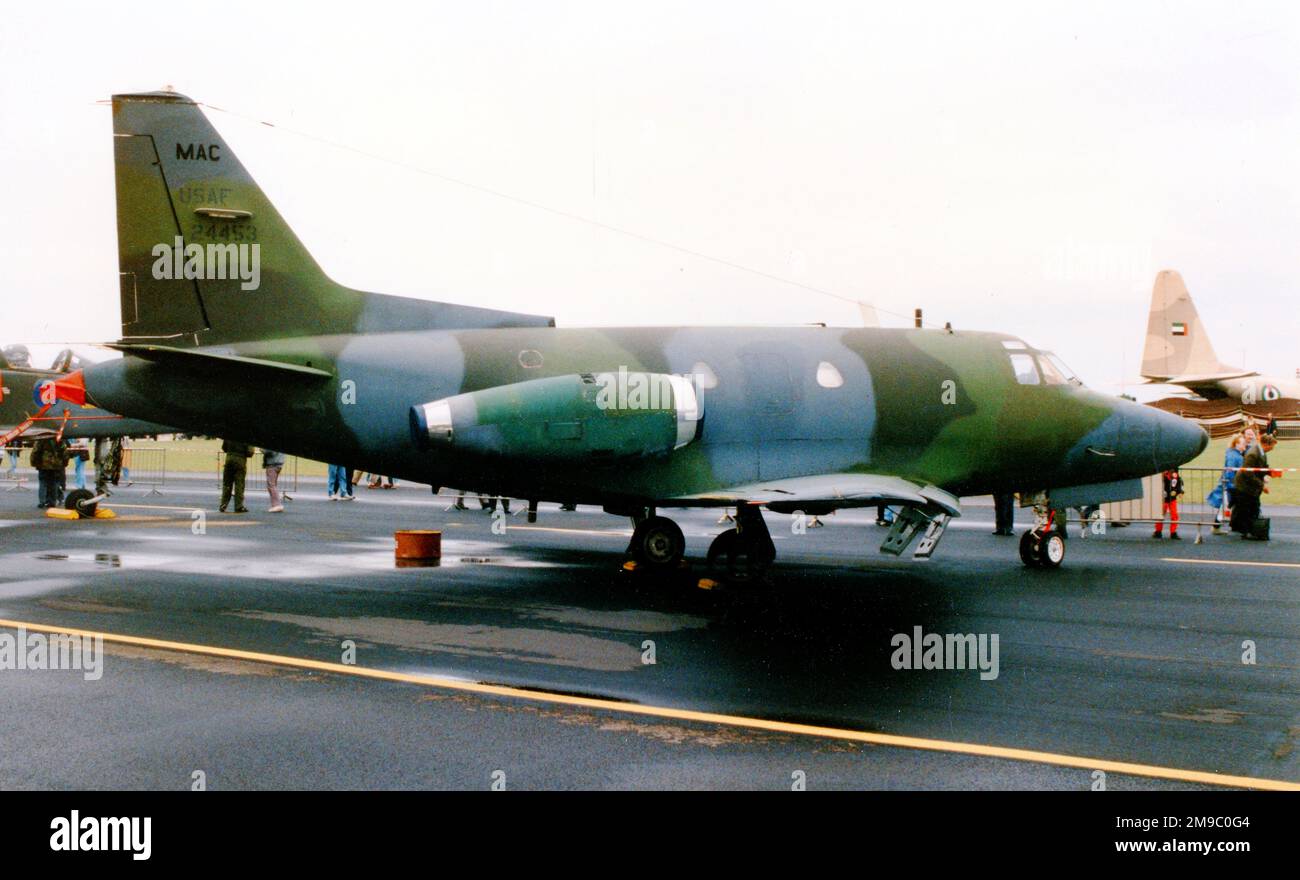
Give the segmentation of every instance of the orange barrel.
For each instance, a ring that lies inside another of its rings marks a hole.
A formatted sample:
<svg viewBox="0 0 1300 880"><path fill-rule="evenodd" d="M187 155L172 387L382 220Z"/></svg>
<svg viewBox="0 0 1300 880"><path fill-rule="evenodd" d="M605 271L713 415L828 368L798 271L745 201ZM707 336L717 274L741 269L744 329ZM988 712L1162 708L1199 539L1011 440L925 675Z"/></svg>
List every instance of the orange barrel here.
<svg viewBox="0 0 1300 880"><path fill-rule="evenodd" d="M417 561L421 562L441 559L441 530L399 530L395 533L395 558L399 564L405 561Z"/></svg>

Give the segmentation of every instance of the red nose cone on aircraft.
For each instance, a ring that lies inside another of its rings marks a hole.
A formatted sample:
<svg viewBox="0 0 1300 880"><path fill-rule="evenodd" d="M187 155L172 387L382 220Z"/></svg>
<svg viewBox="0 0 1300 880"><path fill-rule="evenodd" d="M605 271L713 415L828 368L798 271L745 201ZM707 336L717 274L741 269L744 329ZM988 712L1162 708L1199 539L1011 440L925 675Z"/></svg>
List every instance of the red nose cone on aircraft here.
<svg viewBox="0 0 1300 880"><path fill-rule="evenodd" d="M33 390L36 406L51 406L57 402L62 401L84 406L86 399L86 392L83 372L78 370L55 379L48 379L38 383Z"/></svg>

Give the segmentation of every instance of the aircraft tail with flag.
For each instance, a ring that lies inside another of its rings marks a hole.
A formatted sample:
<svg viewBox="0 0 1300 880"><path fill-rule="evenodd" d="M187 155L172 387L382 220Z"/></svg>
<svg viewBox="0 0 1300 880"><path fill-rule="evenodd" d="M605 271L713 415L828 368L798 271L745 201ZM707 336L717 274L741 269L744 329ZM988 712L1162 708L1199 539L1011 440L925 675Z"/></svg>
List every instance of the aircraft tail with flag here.
<svg viewBox="0 0 1300 880"><path fill-rule="evenodd" d="M1249 371L1221 363L1216 354L1181 275L1175 270L1162 270L1157 274L1153 288L1148 325L1140 375L1151 382L1184 385L1193 389L1229 379L1252 375Z"/></svg>

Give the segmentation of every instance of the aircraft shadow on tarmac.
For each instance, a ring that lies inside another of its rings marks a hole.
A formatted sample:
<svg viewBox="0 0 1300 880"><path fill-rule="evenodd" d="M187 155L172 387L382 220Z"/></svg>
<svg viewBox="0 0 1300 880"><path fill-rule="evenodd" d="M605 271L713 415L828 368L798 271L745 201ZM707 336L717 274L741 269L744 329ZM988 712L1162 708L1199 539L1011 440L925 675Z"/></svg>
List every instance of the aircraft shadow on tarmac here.
<svg viewBox="0 0 1300 880"><path fill-rule="evenodd" d="M940 672L937 679L891 668L891 637L919 625L927 632L955 632L955 604L938 575L890 568L866 569L787 563L774 567L761 583L704 590L696 585L705 572L702 563L670 579L623 571L621 554L551 548L529 548L529 559L549 566L530 570L512 598L524 604L568 609L568 629L585 630L584 614L594 622L611 613L697 619L705 625L660 637L661 650L690 665L661 671L672 679L668 698L721 697L735 708L736 701L768 716L794 717L807 722L863 724L863 711L884 696L889 703L927 701L932 689L946 693L958 675L978 681L976 671ZM448 603L442 592L402 591L399 608L387 608L405 618L440 623L475 623L474 607ZM619 685L609 679L589 685L599 694L601 685ZM490 565L478 571L491 577ZM496 569L497 578L509 569Z"/></svg>

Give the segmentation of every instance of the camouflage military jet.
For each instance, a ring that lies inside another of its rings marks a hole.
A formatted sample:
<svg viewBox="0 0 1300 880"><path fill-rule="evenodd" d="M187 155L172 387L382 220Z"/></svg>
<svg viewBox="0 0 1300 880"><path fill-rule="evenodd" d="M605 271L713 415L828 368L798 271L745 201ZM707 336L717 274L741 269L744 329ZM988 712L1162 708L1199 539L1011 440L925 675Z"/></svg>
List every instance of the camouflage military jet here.
<svg viewBox="0 0 1300 880"><path fill-rule="evenodd" d="M881 549L900 554L924 531L916 555L930 554L950 518L961 514L958 496L1016 489L1060 507L1141 494L1135 479L1191 459L1208 440L1201 428L1165 413L1094 393L1078 385L1054 358L1006 334L909 329L797 327L560 328L548 317L359 292L328 279L193 100L167 92L113 97L123 337L112 345L126 357L85 369L85 386L94 401L121 413L422 482L526 499L594 504L636 522L630 552L644 569L676 569L686 546L680 528L658 510L691 507L737 507L737 525L714 540L709 559L739 580L767 566L776 554L761 511L808 514L887 503L901 510ZM1064 546L1040 529L1026 534L1021 553L1036 564L1059 565Z"/></svg>
<svg viewBox="0 0 1300 880"><path fill-rule="evenodd" d="M1141 371L1143 378L1152 383L1183 386L1207 399L1231 398L1249 405L1287 398L1300 399L1300 380L1271 376L1223 364L1219 361L1181 275L1174 270L1162 270L1157 275L1154 283Z"/></svg>
<svg viewBox="0 0 1300 880"><path fill-rule="evenodd" d="M86 363L65 349L55 361L55 370L39 370L12 366L8 359L0 358L0 440L7 444L20 437L27 439L58 435L72 439L145 435L172 432L171 428L150 422L127 418L77 401L76 394L59 396L56 384L74 370L68 369L79 363L84 368Z"/></svg>

